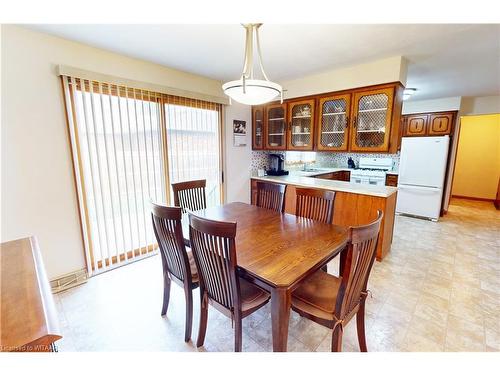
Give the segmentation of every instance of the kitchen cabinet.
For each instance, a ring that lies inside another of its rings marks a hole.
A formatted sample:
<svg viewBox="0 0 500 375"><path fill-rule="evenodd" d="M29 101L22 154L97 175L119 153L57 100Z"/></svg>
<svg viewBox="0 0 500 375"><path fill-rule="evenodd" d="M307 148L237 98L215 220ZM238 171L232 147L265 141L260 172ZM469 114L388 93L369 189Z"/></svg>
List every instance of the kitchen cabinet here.
<svg viewBox="0 0 500 375"><path fill-rule="evenodd" d="M326 151L346 151L348 148L348 135L350 112L351 94L345 94L339 95L328 96L320 98L318 107L319 113L317 132L317 150Z"/></svg>
<svg viewBox="0 0 500 375"><path fill-rule="evenodd" d="M264 147L264 106L259 106L257 107L253 107L252 112L252 148L255 150L262 150Z"/></svg>
<svg viewBox="0 0 500 375"><path fill-rule="evenodd" d="M431 114L429 117L428 134L432 136L435 135L440 136L444 135L448 135L451 133L453 114L449 113L442 113L438 114Z"/></svg>
<svg viewBox="0 0 500 375"><path fill-rule="evenodd" d="M286 103L281 104L275 104L266 106L265 113L265 120L264 125L266 142L265 143L265 149L270 150L285 150L287 147L286 138L287 140L286 111Z"/></svg>
<svg viewBox="0 0 500 375"><path fill-rule="evenodd" d="M315 99L308 99L310 100L292 101L288 103L288 145L287 150L313 150L314 119Z"/></svg>
<svg viewBox="0 0 500 375"><path fill-rule="evenodd" d="M354 94L352 131L350 151L369 152L387 152L389 149L389 136L391 131L392 117L392 108L394 97L394 88L386 88L357 92Z"/></svg>
<svg viewBox="0 0 500 375"><path fill-rule="evenodd" d="M350 181L350 171L338 171L334 172L331 172L323 174L312 176L315 178L343 181Z"/></svg>
<svg viewBox="0 0 500 375"><path fill-rule="evenodd" d="M428 114L420 114L416 115L412 115L406 116L405 123L405 129L403 135L406 136L425 136L427 132L426 129L428 118Z"/></svg>
<svg viewBox="0 0 500 375"><path fill-rule="evenodd" d="M404 129L402 135L406 137L417 136L435 136L452 135L453 131L453 125L456 114L456 110L451 112L426 113L410 114L403 116L404 120Z"/></svg>
<svg viewBox="0 0 500 375"><path fill-rule="evenodd" d="M253 107L253 124L258 125L262 113L264 117L263 126L263 149L259 143L259 126L253 127L255 141L251 143L254 150L260 150L337 151L395 153L398 149L398 142L402 137L401 124L401 116L403 87L399 82L391 83L330 93L325 93L287 100L282 104L275 102L262 106Z"/></svg>
<svg viewBox="0 0 500 375"><path fill-rule="evenodd" d="M396 199L397 195L395 191L386 195L388 196L378 196L366 194L361 187L362 193L339 191L335 187L327 188L321 188L321 190L328 190L335 191L335 199L333 224L349 227L363 225L371 221L377 215L377 211L381 210L384 214L381 224L376 251L376 260L381 261L389 252L392 245L395 214ZM286 184L284 211L286 213L294 215L296 211L296 187L317 188L316 184L296 184L292 182L287 182L286 178L280 178L275 182L269 180L269 177L255 177L250 180L251 203L255 205L257 197L257 181L264 181L267 183L273 183Z"/></svg>
<svg viewBox="0 0 500 375"><path fill-rule="evenodd" d="M386 176L385 185L388 186L397 187L398 181L398 175L396 174L386 174Z"/></svg>

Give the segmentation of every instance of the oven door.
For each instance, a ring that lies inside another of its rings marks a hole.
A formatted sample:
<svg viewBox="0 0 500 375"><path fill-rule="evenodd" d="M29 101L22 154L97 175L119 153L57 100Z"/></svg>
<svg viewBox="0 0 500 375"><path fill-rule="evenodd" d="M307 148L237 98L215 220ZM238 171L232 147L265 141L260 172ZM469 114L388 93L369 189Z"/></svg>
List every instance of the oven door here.
<svg viewBox="0 0 500 375"><path fill-rule="evenodd" d="M369 177L360 175L353 174L351 173L350 181L351 183L362 184L369 184Z"/></svg>
<svg viewBox="0 0 500 375"><path fill-rule="evenodd" d="M369 177L369 181L368 184L373 185L384 186L385 184L385 178L381 177Z"/></svg>

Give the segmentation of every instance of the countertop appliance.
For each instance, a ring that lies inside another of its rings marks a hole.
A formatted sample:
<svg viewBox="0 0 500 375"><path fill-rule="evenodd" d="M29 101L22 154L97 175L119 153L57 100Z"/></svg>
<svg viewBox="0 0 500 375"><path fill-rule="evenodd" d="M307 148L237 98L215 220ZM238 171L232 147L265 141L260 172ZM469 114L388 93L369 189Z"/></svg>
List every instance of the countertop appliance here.
<svg viewBox="0 0 500 375"><path fill-rule="evenodd" d="M385 184L386 171L391 170L393 166L393 160L390 158L375 158L361 157L359 160L359 168L351 171L350 178L350 182L353 183L375 185L379 185L384 186Z"/></svg>
<svg viewBox="0 0 500 375"><path fill-rule="evenodd" d="M440 213L447 162L449 143L449 135L438 137L402 137L401 154L398 183L398 193L396 207L396 212L430 219L434 221L438 220Z"/></svg>
<svg viewBox="0 0 500 375"><path fill-rule="evenodd" d="M270 168L271 169L267 170L267 175L276 176L287 175L290 173L289 172L283 169L284 161L284 156L279 154L271 154L269 155L270 159Z"/></svg>
<svg viewBox="0 0 500 375"><path fill-rule="evenodd" d="M355 167L355 163L353 159L350 156L348 159L348 168L353 169L357 168Z"/></svg>

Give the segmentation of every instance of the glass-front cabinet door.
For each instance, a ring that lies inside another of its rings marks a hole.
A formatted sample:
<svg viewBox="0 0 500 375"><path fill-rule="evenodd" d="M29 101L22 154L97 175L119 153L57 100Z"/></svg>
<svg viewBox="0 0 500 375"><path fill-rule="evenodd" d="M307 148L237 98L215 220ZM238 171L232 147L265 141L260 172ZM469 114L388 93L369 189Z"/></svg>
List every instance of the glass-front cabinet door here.
<svg viewBox="0 0 500 375"><path fill-rule="evenodd" d="M349 117L351 98L351 94L330 96L319 99L319 114L317 136L317 149L331 151L344 151L348 149L348 137Z"/></svg>
<svg viewBox="0 0 500 375"><path fill-rule="evenodd" d="M267 106L265 111L266 115L266 149L275 150L282 150L286 149L286 104L276 104Z"/></svg>
<svg viewBox="0 0 500 375"><path fill-rule="evenodd" d="M288 149L293 150L313 150L313 137L314 131L313 127L314 123L314 99L307 100L292 102L289 103L288 121L289 125L288 134L289 132L288 141Z"/></svg>
<svg viewBox="0 0 500 375"><path fill-rule="evenodd" d="M264 107L253 107L252 122L253 120L252 127L252 149L259 150L263 149L264 139Z"/></svg>
<svg viewBox="0 0 500 375"><path fill-rule="evenodd" d="M388 88L354 93L354 104L351 143L351 151L386 152L389 148L389 141L391 125L393 101L394 101L394 88Z"/></svg>

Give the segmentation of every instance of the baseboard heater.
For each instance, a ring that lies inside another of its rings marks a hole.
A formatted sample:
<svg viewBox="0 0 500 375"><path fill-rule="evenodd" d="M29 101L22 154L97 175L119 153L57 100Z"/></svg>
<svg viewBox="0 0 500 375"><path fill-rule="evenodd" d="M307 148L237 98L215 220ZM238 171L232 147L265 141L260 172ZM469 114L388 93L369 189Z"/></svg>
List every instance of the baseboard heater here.
<svg viewBox="0 0 500 375"><path fill-rule="evenodd" d="M82 284L87 282L88 277L86 269L81 269L61 276L50 281L51 289L53 293L58 293L68 289Z"/></svg>

